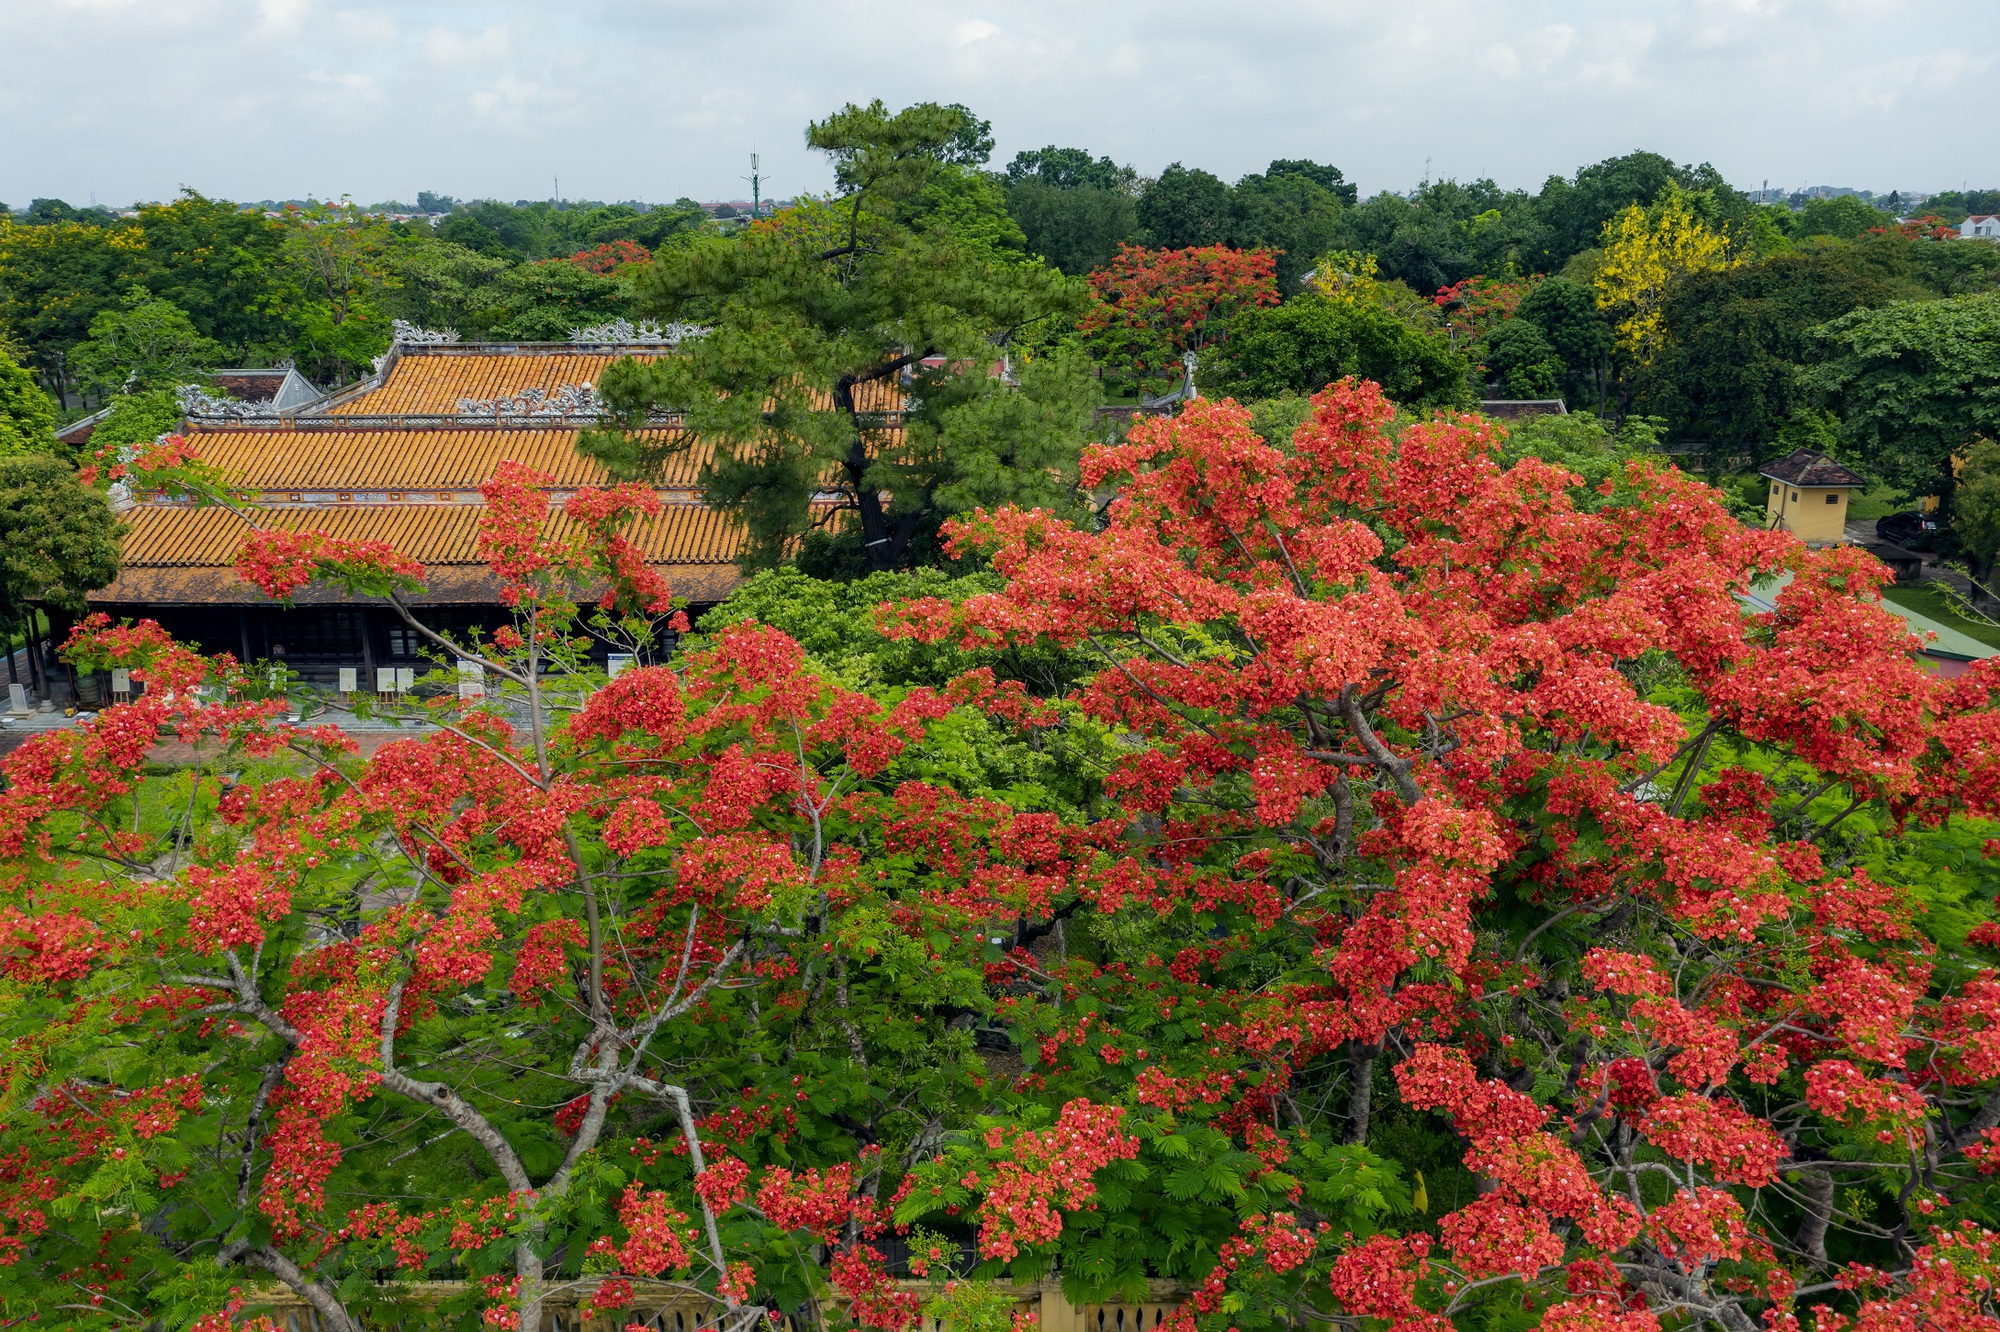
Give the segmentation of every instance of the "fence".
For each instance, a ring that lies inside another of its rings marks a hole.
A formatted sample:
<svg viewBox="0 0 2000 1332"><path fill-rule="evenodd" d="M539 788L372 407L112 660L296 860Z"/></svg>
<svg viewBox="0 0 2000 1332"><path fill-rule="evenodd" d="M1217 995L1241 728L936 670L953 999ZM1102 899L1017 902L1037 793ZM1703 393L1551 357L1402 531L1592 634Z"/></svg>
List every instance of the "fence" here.
<svg viewBox="0 0 2000 1332"><path fill-rule="evenodd" d="M1187 1289L1176 1281L1149 1281L1145 1299L1073 1305L1064 1295L1059 1280L1049 1279L1038 1285L1001 1285L1000 1290L1014 1298L1017 1309L1036 1314L1039 1332L1155 1332L1182 1302ZM698 1332L715 1327L713 1302L674 1291L636 1292L631 1306L614 1312L591 1312L586 1308L596 1281L567 1284L549 1294L544 1304L543 1332L620 1332L634 1322L654 1332ZM252 1291L246 1301L246 1313L264 1313L289 1332L323 1332L324 1325L306 1303L286 1287ZM416 1310L463 1295L470 1287L463 1282L423 1282L403 1288L403 1303ZM370 1332L418 1332L427 1325L420 1313L403 1321L369 1322ZM923 1281L905 1280L894 1283L902 1290L926 1296L932 1288ZM919 1332L953 1332L946 1323L926 1318ZM792 1319L782 1322L780 1332L806 1332Z"/></svg>

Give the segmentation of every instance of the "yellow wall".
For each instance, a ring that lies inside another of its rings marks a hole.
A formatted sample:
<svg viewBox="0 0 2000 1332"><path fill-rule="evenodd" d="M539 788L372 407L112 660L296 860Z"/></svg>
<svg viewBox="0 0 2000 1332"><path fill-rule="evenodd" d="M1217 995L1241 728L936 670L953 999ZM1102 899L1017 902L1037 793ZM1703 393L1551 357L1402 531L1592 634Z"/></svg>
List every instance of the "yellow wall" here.
<svg viewBox="0 0 2000 1332"><path fill-rule="evenodd" d="M1774 480L1769 482L1767 502L1767 525L1774 528L1783 528L1810 542L1838 542L1845 538L1845 521L1850 487L1822 488L1796 487Z"/></svg>

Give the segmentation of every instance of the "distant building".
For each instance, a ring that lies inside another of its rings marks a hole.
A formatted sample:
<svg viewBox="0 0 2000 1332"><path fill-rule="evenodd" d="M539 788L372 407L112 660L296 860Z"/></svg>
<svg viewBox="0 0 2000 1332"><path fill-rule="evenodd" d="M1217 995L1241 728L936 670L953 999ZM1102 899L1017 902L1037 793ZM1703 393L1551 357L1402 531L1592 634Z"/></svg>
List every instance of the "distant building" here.
<svg viewBox="0 0 2000 1332"><path fill-rule="evenodd" d="M507 459L543 473L555 531L563 530L562 504L580 487L606 485L612 478L574 446L579 433L600 419L592 387L610 361L666 354L662 344L397 344L371 379L286 413L191 416L184 428L204 460L222 469L248 496L244 507L260 527L384 541L425 566L425 589L407 599L432 629L489 630L510 620L498 580L478 551L478 529L486 507L480 488ZM381 668L423 668L424 642L382 600L323 584L300 590L292 607L274 602L235 574L236 553L251 529L229 508L191 506L164 495L141 495L120 517L123 568L110 585L88 595L92 608L119 617L147 617L208 651L285 662L311 680L332 681L344 667L371 681ZM709 449L701 444L675 456L653 484L661 512L630 523L623 534L697 613L735 590L746 533L736 515L706 505L699 477ZM862 397L890 434L901 429L902 386L884 381ZM251 383L279 372L225 371L215 377L226 388L237 377L244 391L288 392L288 381ZM666 437L680 432L679 418L668 417L646 433ZM823 520L835 521L833 497L821 496L814 508ZM597 590L578 587L579 602Z"/></svg>
<svg viewBox="0 0 2000 1332"><path fill-rule="evenodd" d="M228 398L263 409L259 414L278 416L288 415L304 408L322 398L324 393L289 365L269 368L233 368L214 371L210 377L219 391ZM113 406L107 407L60 428L54 433L57 439L75 451L86 447L96 427L109 417Z"/></svg>
<svg viewBox="0 0 2000 1332"><path fill-rule="evenodd" d="M1762 468L1759 473L1771 482L1767 500L1767 528L1788 530L1807 542L1836 543L1845 540L1845 521L1851 492L1866 487L1866 480L1821 452L1803 448Z"/></svg>
<svg viewBox="0 0 2000 1332"><path fill-rule="evenodd" d="M1974 214L1969 216L1960 224L1959 233L1962 238L2000 239L2000 217L1992 214Z"/></svg>
<svg viewBox="0 0 2000 1332"><path fill-rule="evenodd" d="M285 414L303 408L325 395L289 365L270 368L235 368L213 371L210 377L217 388L229 397L245 403L264 405L273 414Z"/></svg>
<svg viewBox="0 0 2000 1332"><path fill-rule="evenodd" d="M1539 400L1481 400L1479 406L1481 413L1495 420L1509 421L1544 415L1566 415L1566 405L1563 399L1543 399Z"/></svg>

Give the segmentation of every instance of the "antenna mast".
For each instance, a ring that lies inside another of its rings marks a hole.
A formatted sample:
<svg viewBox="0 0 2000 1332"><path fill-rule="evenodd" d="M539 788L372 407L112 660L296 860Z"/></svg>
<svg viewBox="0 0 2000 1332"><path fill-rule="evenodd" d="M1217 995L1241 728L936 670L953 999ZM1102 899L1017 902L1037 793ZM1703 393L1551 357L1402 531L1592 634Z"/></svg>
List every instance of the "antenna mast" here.
<svg viewBox="0 0 2000 1332"><path fill-rule="evenodd" d="M761 177L759 173L760 163L759 153L753 152L752 157L752 174L746 178L752 185L753 204L752 217L756 221L760 216L761 205L760 196Z"/></svg>

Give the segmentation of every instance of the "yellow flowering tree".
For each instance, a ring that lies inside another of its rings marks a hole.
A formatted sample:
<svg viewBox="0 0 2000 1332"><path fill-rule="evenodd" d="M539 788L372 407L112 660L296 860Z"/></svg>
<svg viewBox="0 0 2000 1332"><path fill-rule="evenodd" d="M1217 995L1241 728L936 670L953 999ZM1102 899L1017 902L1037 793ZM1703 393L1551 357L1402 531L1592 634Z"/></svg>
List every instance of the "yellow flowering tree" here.
<svg viewBox="0 0 2000 1332"><path fill-rule="evenodd" d="M1674 191L1649 210L1634 204L1604 224L1603 261L1592 281L1599 307L1614 313L1618 346L1642 363L1650 360L1658 345L1662 324L1661 306L1673 281L1689 273L1732 267L1741 262L1729 238L1706 225L1690 208L1686 196Z"/></svg>
<svg viewBox="0 0 2000 1332"><path fill-rule="evenodd" d="M1305 286L1323 296L1359 305L1371 305L1379 302L1378 261L1373 254L1355 251L1333 250L1324 255L1305 279Z"/></svg>

